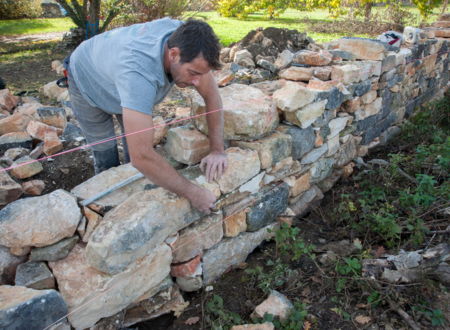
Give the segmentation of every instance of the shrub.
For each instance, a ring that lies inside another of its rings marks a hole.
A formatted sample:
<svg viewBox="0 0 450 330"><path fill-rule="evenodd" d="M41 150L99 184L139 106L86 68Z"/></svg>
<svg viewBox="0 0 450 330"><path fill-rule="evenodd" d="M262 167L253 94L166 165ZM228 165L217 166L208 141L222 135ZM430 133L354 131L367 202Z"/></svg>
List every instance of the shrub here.
<svg viewBox="0 0 450 330"><path fill-rule="evenodd" d="M41 0L2 0L0 3L0 19L9 19L32 18L36 18L42 15Z"/></svg>

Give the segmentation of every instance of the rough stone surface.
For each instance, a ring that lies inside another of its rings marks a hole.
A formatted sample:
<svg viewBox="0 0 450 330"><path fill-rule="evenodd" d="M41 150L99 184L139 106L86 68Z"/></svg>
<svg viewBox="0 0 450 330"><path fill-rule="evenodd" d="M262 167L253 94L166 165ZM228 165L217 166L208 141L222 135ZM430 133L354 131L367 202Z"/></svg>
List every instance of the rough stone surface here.
<svg viewBox="0 0 450 330"><path fill-rule="evenodd" d="M286 112L292 112L297 110L313 102L316 98L317 92L306 88L296 83L291 82L286 84L284 87L276 91L273 95L273 99L277 107L282 110Z"/></svg>
<svg viewBox="0 0 450 330"><path fill-rule="evenodd" d="M32 138L25 132L11 132L13 133L8 133L1 136L0 139L0 153L6 152L8 149L15 148L20 148L31 149L32 147Z"/></svg>
<svg viewBox="0 0 450 330"><path fill-rule="evenodd" d="M342 131L343 131L351 117L347 116L346 117L342 117L336 118L331 120L328 124L330 131L331 132L327 135L327 139L330 139L336 136Z"/></svg>
<svg viewBox="0 0 450 330"><path fill-rule="evenodd" d="M355 112L355 119L358 120L362 120L374 115L380 112L382 108L382 99L383 98L379 97L369 104L364 105L363 108Z"/></svg>
<svg viewBox="0 0 450 330"><path fill-rule="evenodd" d="M287 319L291 311L294 307L287 297L275 290L272 290L268 298L256 307L252 315L257 318L263 318L265 314L270 314L277 317L281 320Z"/></svg>
<svg viewBox="0 0 450 330"><path fill-rule="evenodd" d="M41 262L35 262L32 261L21 264L17 267L15 279L15 284L19 286L23 286L38 290L47 289L51 289L55 288L55 280L52 274L45 263Z"/></svg>
<svg viewBox="0 0 450 330"><path fill-rule="evenodd" d="M203 257L203 281L204 285L208 285L221 276L227 269L244 261L251 252L264 240L270 239L273 235L273 233L269 233L268 229L273 230L277 227L274 223L255 232L245 232L233 238L228 238L224 239L215 246L207 251L206 252Z"/></svg>
<svg viewBox="0 0 450 330"><path fill-rule="evenodd" d="M81 213L74 196L63 190L59 189L49 194L43 196L21 199L9 204L0 211L0 244L9 247L22 247L33 246L40 247L50 245L59 241L64 238L73 236L81 218Z"/></svg>
<svg viewBox="0 0 450 330"><path fill-rule="evenodd" d="M294 56L293 62L301 64L309 65L314 66L326 66L332 61L333 55L327 51L326 50L322 50L318 52L307 50L302 50L297 53Z"/></svg>
<svg viewBox="0 0 450 330"><path fill-rule="evenodd" d="M248 211L245 210L238 212L229 216L224 219L223 224L223 232L225 237L235 237L242 232L246 231L247 229L246 216L247 212Z"/></svg>
<svg viewBox="0 0 450 330"><path fill-rule="evenodd" d="M11 175L19 179L25 179L33 176L43 171L43 167L41 163L39 162L34 161L31 157L27 156L25 156L18 159L13 163L12 167L13 167L10 171Z"/></svg>
<svg viewBox="0 0 450 330"><path fill-rule="evenodd" d="M41 107L36 110L39 120L45 124L55 127L63 129L65 128L67 123L66 114L64 108L52 107Z"/></svg>
<svg viewBox="0 0 450 330"><path fill-rule="evenodd" d="M174 234L200 217L196 212L192 211L188 200L177 196L161 188L140 192L133 195L120 205L106 214L91 236L86 249L86 258L92 267L109 274L116 274L124 270L136 260L146 255L150 251L158 246L168 237Z"/></svg>
<svg viewBox="0 0 450 330"><path fill-rule="evenodd" d="M18 286L6 286L0 286L0 328L5 329L18 329L41 330L52 324L67 314L67 306L59 293L54 290L36 290Z"/></svg>
<svg viewBox="0 0 450 330"><path fill-rule="evenodd" d="M41 180L29 180L31 181L24 182L22 185L23 192L26 194L34 196L38 196L42 194L42 193L45 188L45 182Z"/></svg>
<svg viewBox="0 0 450 330"><path fill-rule="evenodd" d="M6 171L0 171L0 205L5 205L10 203L18 199L23 193L21 185L16 182L10 177Z"/></svg>
<svg viewBox="0 0 450 330"><path fill-rule="evenodd" d="M194 129L190 129L187 127L177 127L171 129L168 131L167 140L165 147L172 157L179 162L188 165L198 164L204 156L205 157L209 152L209 141L207 136Z"/></svg>
<svg viewBox="0 0 450 330"><path fill-rule="evenodd" d="M288 134L292 137L292 151L291 155L294 160L299 159L305 154L313 149L314 147L315 136L313 128L311 126L307 128L303 129L293 126L284 125L280 125L278 128L279 131L283 133Z"/></svg>
<svg viewBox="0 0 450 330"><path fill-rule="evenodd" d="M273 186L265 186L258 194L256 203L252 206L247 214L247 231L256 231L265 226L275 221L277 216L285 210L287 206L289 191L288 185L284 183Z"/></svg>
<svg viewBox="0 0 450 330"><path fill-rule="evenodd" d="M361 138L354 137L352 136L348 141L342 144L340 149L336 156L336 161L335 166L339 168L342 167L357 157L358 151L358 147L359 143L361 140Z"/></svg>
<svg viewBox="0 0 450 330"><path fill-rule="evenodd" d="M43 141L46 139L46 135L52 133L61 134L62 130L35 120L33 120L28 123L26 130L29 135L34 138Z"/></svg>
<svg viewBox="0 0 450 330"><path fill-rule="evenodd" d="M331 174L335 160L334 158L329 157L327 158L322 158L315 162L310 169L311 177L310 182L315 183L319 182L323 180Z"/></svg>
<svg viewBox="0 0 450 330"><path fill-rule="evenodd" d="M304 129L309 127L313 122L323 114L326 105L328 101L326 100L316 102L312 103L305 106L295 112L285 112L286 120L294 124L295 124Z"/></svg>
<svg viewBox="0 0 450 330"><path fill-rule="evenodd" d="M77 329L89 328L102 318L113 315L130 305L153 288L158 286L161 281L167 277L170 271L171 251L167 245L163 244L147 251L146 256L136 261L125 271L113 276L99 272L88 264L82 246L77 244L66 259L48 263L57 281L60 292L68 306L69 312L74 312L69 317L70 324ZM89 301L89 308L75 309Z"/></svg>
<svg viewBox="0 0 450 330"><path fill-rule="evenodd" d="M16 107L19 101L19 98L10 93L11 92L7 89L4 89L0 90L0 109L3 110L10 112Z"/></svg>
<svg viewBox="0 0 450 330"><path fill-rule="evenodd" d="M90 198L118 183L123 181L130 177L139 173L140 172L136 169L130 164L123 165L106 170L75 187L70 191L73 195L82 200ZM103 208L109 209L115 207L120 204L133 194L137 192L144 191L146 185L153 183L146 178L142 178L121 188L93 202Z"/></svg>
<svg viewBox="0 0 450 330"><path fill-rule="evenodd" d="M284 179L283 180L289 187L289 197L295 197L302 193L310 188L310 178L311 176L309 172L306 173L297 177L296 176L292 176Z"/></svg>
<svg viewBox="0 0 450 330"><path fill-rule="evenodd" d="M208 216L203 219L180 231L179 237L173 245L172 249L173 251L173 262L175 263L187 261L192 258L215 245L223 238L222 214L218 215L214 215Z"/></svg>
<svg viewBox="0 0 450 330"><path fill-rule="evenodd" d="M324 144L323 145L317 148L315 148L307 154L301 159L300 163L304 165L313 163L316 161L328 151L327 146L328 145Z"/></svg>
<svg viewBox="0 0 450 330"><path fill-rule="evenodd" d="M28 124L32 119L32 117L18 113L17 113L2 119L0 119L0 135L3 135L7 133L17 132L24 131L26 128Z"/></svg>
<svg viewBox="0 0 450 330"><path fill-rule="evenodd" d="M292 139L290 135L279 132L276 132L265 138L258 140L250 142L242 141L234 141L231 145L239 147L243 149L247 149L256 150L258 154L261 164L261 169L266 169L283 159L290 156L292 148Z"/></svg>
<svg viewBox="0 0 450 330"><path fill-rule="evenodd" d="M339 46L339 50L346 51L354 55L356 59L365 60L383 60L385 56L387 50L385 45L381 42L376 40L360 38L342 38L337 41Z"/></svg>
<svg viewBox="0 0 450 330"><path fill-rule="evenodd" d="M377 97L377 92L375 91L370 91L365 94L361 96L361 102L364 104L369 104L373 102Z"/></svg>
<svg viewBox="0 0 450 330"><path fill-rule="evenodd" d="M219 90L223 101L224 117L224 138L232 140L245 140L261 138L263 136L274 130L278 124L278 114L269 97L264 94L261 90L250 86L239 84L232 84ZM193 114L198 115L206 112L205 104L203 100L197 92L192 99L193 105ZM194 120L196 126L202 133L207 134L206 116L200 116Z"/></svg>
<svg viewBox="0 0 450 330"><path fill-rule="evenodd" d="M226 149L226 151L228 162L228 166L223 175L217 181L223 194L228 193L234 190L249 180L260 172L260 161L257 152L252 150L245 150L235 147Z"/></svg>
<svg viewBox="0 0 450 330"><path fill-rule="evenodd" d="M197 256L187 261L181 263L173 264L171 266L171 276L176 277L195 277L198 268L201 267L201 257L202 256L198 255Z"/></svg>
<svg viewBox="0 0 450 330"><path fill-rule="evenodd" d="M62 240L52 245L40 248L35 248L31 250L30 257L30 261L56 261L65 258L73 248L79 240L78 236L74 236Z"/></svg>
<svg viewBox="0 0 450 330"><path fill-rule="evenodd" d="M287 67L291 64L294 57L294 54L290 51L286 49L287 50L283 50L278 56L274 64L277 69L282 69Z"/></svg>
<svg viewBox="0 0 450 330"><path fill-rule="evenodd" d="M25 257L19 257L11 254L8 248L0 245L0 285L10 284L14 284L15 273L18 265L25 261Z"/></svg>
<svg viewBox="0 0 450 330"><path fill-rule="evenodd" d="M333 80L339 81L347 85L348 84L354 83L359 81L360 79L360 71L358 66L351 64L345 64L347 65L338 66L334 66L332 67L331 78Z"/></svg>
<svg viewBox="0 0 450 330"><path fill-rule="evenodd" d="M331 67L317 67L319 68L314 68L313 75L315 77L320 80L325 81L330 80L331 76Z"/></svg>
<svg viewBox="0 0 450 330"><path fill-rule="evenodd" d="M319 188L315 186L314 186L302 194L292 199L289 203L289 207L295 214L296 215L300 216L304 214L308 209L311 203L319 196L320 196L321 192Z"/></svg>
<svg viewBox="0 0 450 330"><path fill-rule="evenodd" d="M274 325L270 322L264 322L266 323L258 324L251 324L237 325L232 327L231 330L273 330L275 329Z"/></svg>
<svg viewBox="0 0 450 330"><path fill-rule="evenodd" d="M309 81L313 76L313 70L312 68L300 67L295 67L293 66L283 70L279 73L279 77L282 79L290 80L295 81Z"/></svg>

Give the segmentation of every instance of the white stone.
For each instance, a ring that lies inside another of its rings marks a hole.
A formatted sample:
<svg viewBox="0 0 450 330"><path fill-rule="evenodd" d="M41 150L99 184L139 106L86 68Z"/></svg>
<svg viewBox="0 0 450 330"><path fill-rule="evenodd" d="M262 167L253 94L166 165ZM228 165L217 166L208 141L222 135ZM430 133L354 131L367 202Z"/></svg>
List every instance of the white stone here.
<svg viewBox="0 0 450 330"><path fill-rule="evenodd" d="M287 82L284 87L274 92L273 97L274 102L278 108L286 112L292 112L297 110L313 102L315 99L318 92L308 88L304 87L297 83L293 82Z"/></svg>

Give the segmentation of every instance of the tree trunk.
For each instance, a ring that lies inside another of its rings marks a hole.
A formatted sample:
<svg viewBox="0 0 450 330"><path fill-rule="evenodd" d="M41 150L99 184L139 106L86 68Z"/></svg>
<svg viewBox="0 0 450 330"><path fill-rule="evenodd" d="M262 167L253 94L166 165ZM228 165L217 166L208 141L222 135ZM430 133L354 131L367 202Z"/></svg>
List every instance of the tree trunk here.
<svg viewBox="0 0 450 330"><path fill-rule="evenodd" d="M89 14L86 20L86 39L88 39L98 34L99 30L100 7L100 4L101 0L89 0Z"/></svg>
<svg viewBox="0 0 450 330"><path fill-rule="evenodd" d="M371 14L371 10L373 6L373 3L371 2L367 2L364 7L364 14L365 20L366 22L370 20Z"/></svg>

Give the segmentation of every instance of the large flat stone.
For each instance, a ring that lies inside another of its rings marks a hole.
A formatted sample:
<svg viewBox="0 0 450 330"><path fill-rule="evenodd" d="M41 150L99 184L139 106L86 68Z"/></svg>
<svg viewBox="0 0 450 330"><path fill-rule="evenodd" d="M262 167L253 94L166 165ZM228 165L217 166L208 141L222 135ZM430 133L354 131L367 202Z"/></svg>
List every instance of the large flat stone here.
<svg viewBox="0 0 450 330"><path fill-rule="evenodd" d="M227 148L226 152L228 161L228 166L225 172L217 181L222 192L223 193L229 193L248 181L260 172L260 160L257 152L253 150L245 150L235 147Z"/></svg>
<svg viewBox="0 0 450 330"><path fill-rule="evenodd" d="M18 113L5 117L7 118L0 119L0 135L5 135L3 134L9 133L23 131L25 130L28 124L32 119L32 117L30 116Z"/></svg>
<svg viewBox="0 0 450 330"><path fill-rule="evenodd" d="M274 130L277 126L279 120L277 110L273 105L270 98L264 94L261 90L253 87L241 84L232 84L219 90L222 99L224 112L224 138L231 140L250 140L260 138ZM201 115L207 111L202 97L197 93L192 97L193 107L193 113L200 116L194 120L196 127L203 133L207 135L208 131L206 121L206 116Z"/></svg>
<svg viewBox="0 0 450 330"><path fill-rule="evenodd" d="M283 183L264 187L258 194L255 204L252 206L247 214L247 231L256 231L276 220L276 217L286 209L288 201L289 192L289 188L287 184Z"/></svg>
<svg viewBox="0 0 450 330"><path fill-rule="evenodd" d="M108 189L114 185L125 180L130 177L139 173L139 171L133 167L129 162L128 164L108 169L82 183L71 190L71 193L81 200L90 198ZM120 204L130 196L137 192L144 191L145 187L152 184L147 178L142 178L121 188L95 201L94 203L106 209L110 209Z"/></svg>
<svg viewBox="0 0 450 330"><path fill-rule="evenodd" d="M244 141L233 141L232 145L245 149L245 148L257 151L261 164L261 169L266 169L270 167L281 160L291 155L292 147L292 139L290 135L279 132L275 132L269 136L262 139L250 142Z"/></svg>
<svg viewBox="0 0 450 330"><path fill-rule="evenodd" d="M311 126L307 128L303 129L294 126L286 125L280 125L278 128L279 131L285 134L289 134L292 138L292 151L291 155L294 160L299 159L305 154L313 149L314 147L315 136L313 128Z"/></svg>
<svg viewBox="0 0 450 330"><path fill-rule="evenodd" d="M286 120L304 129L308 127L318 118L323 114L326 105L328 101L326 100L322 100L307 105L301 108L295 112L285 112Z"/></svg>
<svg viewBox="0 0 450 330"><path fill-rule="evenodd" d="M304 165L313 163L316 161L328 151L327 144L323 144L323 145L319 147L314 149L308 153L301 159L300 163Z"/></svg>
<svg viewBox="0 0 450 330"><path fill-rule="evenodd" d="M204 285L208 285L221 276L225 271L231 267L239 264L244 261L247 257L262 241L270 239L274 234L267 230L274 230L277 228L277 224L272 224L255 232L245 232L234 238L226 238L214 247L208 250L203 257L203 281Z"/></svg>
<svg viewBox="0 0 450 330"><path fill-rule="evenodd" d="M166 149L173 158L179 162L188 165L193 165L199 163L203 157L205 157L209 152L209 141L207 136L195 129L191 129L187 127L178 127L169 129L165 146Z"/></svg>
<svg viewBox="0 0 450 330"><path fill-rule="evenodd" d="M153 288L158 286L169 274L172 257L170 248L166 245L162 244L148 251L145 256L134 263L125 271L113 276L98 271L90 266L85 259L85 250L78 244L65 259L49 263L54 275L57 280L59 289L71 313L69 320L72 326L77 329L89 328L102 318L113 315L129 306Z"/></svg>
<svg viewBox="0 0 450 330"><path fill-rule="evenodd" d="M278 90L273 93L273 100L277 107L283 111L288 112L293 112L313 102L316 98L318 91L304 87L297 83L291 82L287 82L285 86Z"/></svg>
<svg viewBox="0 0 450 330"><path fill-rule="evenodd" d="M338 48L341 50L349 52L353 54L356 59L365 60L383 60L386 54L387 50L385 45L380 41L371 39L359 38L342 38L337 40Z"/></svg>
<svg viewBox="0 0 450 330"><path fill-rule="evenodd" d="M67 313L67 306L59 293L54 290L36 290L18 286L6 286L0 286L0 329L16 329L41 330L46 328L58 320L65 317Z"/></svg>
<svg viewBox="0 0 450 330"><path fill-rule="evenodd" d="M31 137L25 132L10 132L12 133L7 133L1 136L0 139L0 153L3 153L12 148L20 148L31 149L33 141Z"/></svg>
<svg viewBox="0 0 450 330"><path fill-rule="evenodd" d="M42 196L21 199L9 204L0 211L0 244L9 247L24 247L33 246L40 247L50 245L57 242L66 237L71 237L75 232L81 218L81 212L76 202L76 198L64 190L60 189L49 194Z"/></svg>
<svg viewBox="0 0 450 330"><path fill-rule="evenodd" d="M109 274L116 274L123 271L136 260L146 255L150 251L160 245L167 238L200 218L200 215L191 209L189 201L161 188L137 193L129 197L125 202L106 214L91 236L86 248L86 258L92 267Z"/></svg>

